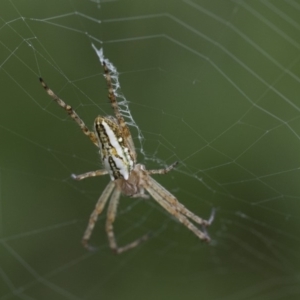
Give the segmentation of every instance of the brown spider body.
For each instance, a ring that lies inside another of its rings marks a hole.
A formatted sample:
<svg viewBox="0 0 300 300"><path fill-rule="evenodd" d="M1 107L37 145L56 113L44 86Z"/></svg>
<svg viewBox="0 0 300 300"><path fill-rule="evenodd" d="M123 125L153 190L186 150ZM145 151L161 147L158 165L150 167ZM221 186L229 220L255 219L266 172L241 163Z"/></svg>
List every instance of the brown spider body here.
<svg viewBox="0 0 300 300"><path fill-rule="evenodd" d="M123 194L127 196L136 198L139 197L147 199L150 197L145 193L145 179L148 175L143 164L136 164L132 170L131 170L129 178L126 180L121 178L116 180L115 181L116 186Z"/></svg>
<svg viewBox="0 0 300 300"><path fill-rule="evenodd" d="M94 210L91 215L82 239L83 244L87 249L92 249L88 243L98 217L103 210L108 200L109 200L107 211L106 230L110 247L114 252L118 254L133 248L149 238L148 234L122 247L118 247L113 230L113 223L116 216L119 199L122 194L130 197L139 198L149 198L150 194L161 206L202 240L209 242L210 239L206 232L202 232L194 223L205 227L211 224L213 216L207 221L201 218L190 211L176 199L173 195L150 176L154 174L165 174L172 170L177 164L177 161L165 169L153 170L146 170L145 166L136 162L136 153L133 141L128 127L123 117L120 112L112 84L111 77L107 64L112 65L109 61L103 57L103 53L100 50L102 57L101 62L103 66L109 93L108 95L116 117L109 116L105 117L98 116L95 120L94 125L94 132L90 131L83 121L74 110L55 94L45 83L41 77L40 82L50 97L60 106L67 111L70 116L80 127L83 132L99 149L104 169L89 172L79 175L72 174L72 179L81 180L87 178L109 174L111 180L103 191L97 202Z"/></svg>
<svg viewBox="0 0 300 300"><path fill-rule="evenodd" d="M95 132L98 139L99 145L99 150L102 160L103 164L105 168L108 172L112 181L120 178L127 180L129 177L134 164L134 160L133 155L131 150L128 146L126 138L123 137L121 127L111 118L98 116L94 123Z"/></svg>

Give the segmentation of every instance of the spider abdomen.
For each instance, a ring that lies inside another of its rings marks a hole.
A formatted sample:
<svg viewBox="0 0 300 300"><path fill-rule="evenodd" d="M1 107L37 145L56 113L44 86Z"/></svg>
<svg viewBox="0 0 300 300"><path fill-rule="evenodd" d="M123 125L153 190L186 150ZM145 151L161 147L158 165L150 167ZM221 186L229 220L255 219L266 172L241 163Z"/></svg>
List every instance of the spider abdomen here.
<svg viewBox="0 0 300 300"><path fill-rule="evenodd" d="M96 135L98 139L100 151L101 156L103 164L105 168L108 172L110 176L112 181L116 180L121 178L127 180L133 167L134 163L132 156L126 142L122 136L122 133L119 125L110 118L98 116L95 121L94 126Z"/></svg>

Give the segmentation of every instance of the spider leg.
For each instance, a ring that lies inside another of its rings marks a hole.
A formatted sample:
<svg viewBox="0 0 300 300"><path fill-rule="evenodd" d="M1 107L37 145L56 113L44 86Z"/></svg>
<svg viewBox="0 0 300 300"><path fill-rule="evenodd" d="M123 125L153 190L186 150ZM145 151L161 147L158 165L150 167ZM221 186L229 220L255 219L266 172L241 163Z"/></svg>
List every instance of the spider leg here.
<svg viewBox="0 0 300 300"><path fill-rule="evenodd" d="M108 88L108 96L110 100L112 108L113 108L114 112L119 124L122 128L124 132L128 131L128 134L130 134L127 126L123 117L120 112L114 91L111 77L110 72L105 62L103 60L103 66L106 80Z"/></svg>
<svg viewBox="0 0 300 300"><path fill-rule="evenodd" d="M193 213L177 200L175 196L173 195L168 191L161 185L159 183L149 176L148 177L148 183L150 188L155 191L156 195L157 194L167 202L178 211L182 214L193 220L195 222L199 224L204 226L208 226L211 224L211 220L209 221L203 219Z"/></svg>
<svg viewBox="0 0 300 300"><path fill-rule="evenodd" d="M161 198L166 200L170 205L174 207L182 214L186 216L194 221L199 224L204 226L208 226L212 223L214 214L213 213L209 221L207 221L199 217L193 213L189 210L183 205L169 192L162 186L159 183L149 176L147 177L149 178L148 183L151 188L155 190L157 194L159 194ZM172 170L178 163L177 161L164 169L153 170L149 170L145 171L150 175L155 174L165 174Z"/></svg>
<svg viewBox="0 0 300 300"><path fill-rule="evenodd" d="M93 171L78 175L74 174L71 174L71 177L74 179L79 181L80 180L91 177L101 176L106 174L109 172L105 169L103 169L99 170Z"/></svg>
<svg viewBox="0 0 300 300"><path fill-rule="evenodd" d="M115 189L111 197L109 204L107 213L106 226L106 230L109 242L110 247L116 254L120 254L139 245L141 243L149 238L149 234L147 234L126 245L122 247L118 247L114 233L113 228L113 224L115 220L118 205L121 192L119 189Z"/></svg>
<svg viewBox="0 0 300 300"><path fill-rule="evenodd" d="M172 170L177 164L178 166L178 161L175 162L169 166L164 169L152 170L147 170L147 172L149 175L156 174L165 174Z"/></svg>
<svg viewBox="0 0 300 300"><path fill-rule="evenodd" d="M155 200L167 211L172 215L179 221L189 229L197 236L202 240L207 241L205 242L210 242L210 237L197 228L193 223L189 221L187 217L181 213L178 209L171 204L163 197L158 193L156 189L155 189L151 186L147 186L146 188L149 193L153 198Z"/></svg>
<svg viewBox="0 0 300 300"><path fill-rule="evenodd" d="M39 78L42 85L45 90L52 99L61 107L67 111L67 112L70 116L80 127L84 134L88 136L93 143L98 147L99 147L97 138L93 132L91 132L82 120L69 104L68 105L53 92L46 84L43 80L42 78Z"/></svg>
<svg viewBox="0 0 300 300"><path fill-rule="evenodd" d="M114 91L112 83L112 79L110 73L110 72L104 60L102 64L103 66L106 80L108 88L108 97L110 101L119 125L126 140L130 149L131 149L135 162L136 160L136 154L134 145L130 131L119 109L119 108Z"/></svg>
<svg viewBox="0 0 300 300"><path fill-rule="evenodd" d="M90 238L96 222L98 217L101 213L102 212L107 201L112 192L115 187L115 185L113 181L112 182L111 180L102 193L97 202L94 210L91 215L89 220L88 225L85 231L82 239L82 243L85 248L89 250L95 250L93 247L89 246L88 242Z"/></svg>

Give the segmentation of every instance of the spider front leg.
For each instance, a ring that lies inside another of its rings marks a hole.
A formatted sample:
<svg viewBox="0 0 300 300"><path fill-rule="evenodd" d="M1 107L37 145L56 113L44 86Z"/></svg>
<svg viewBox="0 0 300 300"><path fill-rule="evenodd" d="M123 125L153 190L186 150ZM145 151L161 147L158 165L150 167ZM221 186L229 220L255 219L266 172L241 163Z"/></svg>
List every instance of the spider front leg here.
<svg viewBox="0 0 300 300"><path fill-rule="evenodd" d="M193 223L189 221L188 217L190 217L189 215L185 214L182 213L182 207L184 208L183 204L179 207L170 202L167 199L169 195L165 194L161 194L160 195L159 190L161 186L157 186L157 188L156 188L152 185L151 187L150 185L146 187L146 188L149 193L153 198L155 200L168 212L172 215L180 222L190 230L203 241L210 242L210 238L206 232L203 232L196 227ZM204 220L203 220L200 218L202 222L201 221L202 225ZM159 184L156 181L155 184Z"/></svg>
<svg viewBox="0 0 300 300"><path fill-rule="evenodd" d="M85 248L89 250L94 250L96 249L90 246L89 246L88 242L90 238L96 222L98 217L101 213L103 211L104 207L112 192L115 187L114 181L113 183L111 180L102 193L96 204L95 208L90 217L88 225L85 231L82 239L82 243Z"/></svg>
<svg viewBox="0 0 300 300"><path fill-rule="evenodd" d="M193 213L177 200L177 198L161 185L151 177L149 176L147 179L148 191L149 193L149 189L153 190L153 192L166 201L170 205L176 209L176 211L180 212L182 214L191 219L195 222L203 226L208 226L211 224L212 220L208 221L201 218Z"/></svg>
<svg viewBox="0 0 300 300"><path fill-rule="evenodd" d="M148 183L151 187L152 190L153 188L156 192L158 194L166 200L170 205L175 207L177 211L191 219L197 223L204 226L208 226L212 223L213 219L213 215L208 222L194 214L190 211L183 205L179 203L177 199L163 187L157 182L153 179L151 177L148 181ZM148 175L157 174L165 174L169 172L174 169L175 166L179 164L178 163L177 161L172 164L164 169L152 170L147 170Z"/></svg>
<svg viewBox="0 0 300 300"><path fill-rule="evenodd" d="M115 254L120 254L137 246L141 243L147 240L150 236L151 235L147 234L136 240L122 247L118 247L114 233L113 228L113 224L115 220L117 209L118 204L121 193L119 189L116 188L113 193L110 200L107 212L106 226L106 230L109 242L110 247Z"/></svg>

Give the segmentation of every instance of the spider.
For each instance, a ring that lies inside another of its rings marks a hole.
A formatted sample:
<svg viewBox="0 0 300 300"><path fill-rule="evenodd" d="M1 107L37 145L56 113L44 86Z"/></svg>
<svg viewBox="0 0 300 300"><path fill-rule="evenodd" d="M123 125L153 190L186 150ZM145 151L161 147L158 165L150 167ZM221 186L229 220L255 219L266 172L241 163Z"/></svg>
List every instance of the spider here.
<svg viewBox="0 0 300 300"><path fill-rule="evenodd" d="M106 187L99 198L91 215L82 239L83 246L89 250L95 249L89 245L89 241L98 217L104 209L106 202L110 199L107 210L106 229L110 248L117 254L122 253L137 246L151 236L147 234L122 247L118 247L113 229L113 224L116 218L117 208L121 194L135 198L149 198L149 195L145 193L145 190L168 212L184 225L203 241L210 242L210 239L206 232L198 229L190 220L200 225L204 228L211 224L213 218L207 221L196 215L179 202L172 194L151 177L151 175L158 174L166 174L176 166L178 161L163 169L153 170L147 170L143 164L137 163L137 156L131 134L127 125L123 117L120 112L113 86L109 66L110 62L106 59L101 60L104 71L104 76L106 80L108 88L108 97L114 111L115 117L109 116L98 116L94 122L94 132L90 131L84 122L74 110L54 93L46 84L41 77L40 82L47 93L56 103L66 111L69 115L79 126L83 132L99 149L104 169L89 172L79 175L72 174L72 178L76 180L81 180L87 178L109 174L111 180Z"/></svg>

